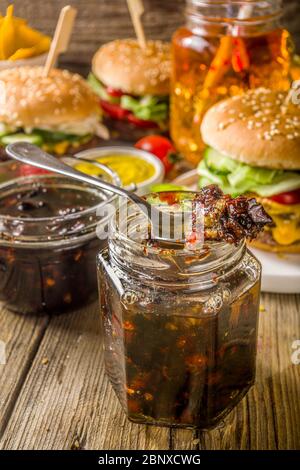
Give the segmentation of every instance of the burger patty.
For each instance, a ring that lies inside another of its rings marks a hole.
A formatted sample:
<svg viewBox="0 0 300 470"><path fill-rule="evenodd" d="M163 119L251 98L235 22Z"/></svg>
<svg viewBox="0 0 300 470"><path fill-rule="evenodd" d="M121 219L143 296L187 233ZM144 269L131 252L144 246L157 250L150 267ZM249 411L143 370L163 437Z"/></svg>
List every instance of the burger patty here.
<svg viewBox="0 0 300 470"><path fill-rule="evenodd" d="M267 230L262 231L257 238L262 243L266 244L270 246L277 247L278 245L278 244L274 239L272 235L272 232Z"/></svg>
<svg viewBox="0 0 300 470"><path fill-rule="evenodd" d="M56 152L51 152L54 156L61 157L65 155L75 155L75 154L85 150L91 149L100 146L102 146L105 141L99 137L97 136L93 136L89 141L84 143L77 146L70 144L66 151L64 155L60 155L55 153ZM9 159L8 155L6 154L5 147L0 146L0 161L5 161Z"/></svg>
<svg viewBox="0 0 300 470"><path fill-rule="evenodd" d="M300 253L300 240L290 245L279 245L274 239L270 230L265 229L263 232L259 233L258 237L254 240L250 242L250 245L259 249L267 250L272 252L279 253Z"/></svg>

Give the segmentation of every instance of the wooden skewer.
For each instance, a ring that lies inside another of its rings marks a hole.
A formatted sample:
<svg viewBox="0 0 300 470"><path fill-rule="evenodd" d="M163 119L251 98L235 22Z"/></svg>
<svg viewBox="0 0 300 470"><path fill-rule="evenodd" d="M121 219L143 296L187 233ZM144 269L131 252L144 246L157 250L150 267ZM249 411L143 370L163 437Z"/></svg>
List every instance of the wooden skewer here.
<svg viewBox="0 0 300 470"><path fill-rule="evenodd" d="M144 11L144 7L142 1L143 0L127 0L128 7L137 38L139 44L142 49L146 49L146 40L143 26L141 20L141 16L143 15Z"/></svg>
<svg viewBox="0 0 300 470"><path fill-rule="evenodd" d="M51 70L54 66L59 55L67 50L69 42L73 28L75 18L77 13L76 9L68 5L63 8L60 13L56 28L50 48L44 68L44 76L48 76Z"/></svg>

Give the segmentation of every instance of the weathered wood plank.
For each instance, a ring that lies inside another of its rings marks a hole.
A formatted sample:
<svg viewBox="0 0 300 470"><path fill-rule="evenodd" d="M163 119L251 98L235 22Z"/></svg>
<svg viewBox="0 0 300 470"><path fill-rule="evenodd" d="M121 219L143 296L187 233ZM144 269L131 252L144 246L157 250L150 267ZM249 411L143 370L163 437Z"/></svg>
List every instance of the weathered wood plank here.
<svg viewBox="0 0 300 470"><path fill-rule="evenodd" d="M97 305L87 309L52 319L34 361L1 442L1 448L14 449L67 449L80 447L86 449L169 449L170 433L168 429L140 426L128 422L110 386L104 375L103 356Z"/></svg>
<svg viewBox="0 0 300 470"><path fill-rule="evenodd" d="M78 8L78 14L69 50L62 58L62 64L77 64L77 68L82 68L86 71L94 52L101 44L119 37L128 37L134 34L125 0L78 0L72 0L71 4ZM146 10L143 20L147 36L153 38L168 40L179 25L184 24L184 0L144 0ZM14 0L16 14L30 20L30 24L49 34L53 33L60 9L66 4L65 0L52 0L48 2L41 0ZM300 4L299 0L284 0L286 11L284 22L294 36L300 50L300 32L299 28ZM0 10L2 14L11 0L0 0Z"/></svg>
<svg viewBox="0 0 300 470"><path fill-rule="evenodd" d="M197 431L181 429L171 429L171 441L172 449L177 450L198 450L200 447L200 438L199 440L200 433Z"/></svg>
<svg viewBox="0 0 300 470"><path fill-rule="evenodd" d="M128 10L126 0L78 0L74 0L70 3L78 9L78 13L71 42L68 53L63 58L63 62L79 64L89 64L93 54L101 44L120 37L124 38L133 36L134 32ZM181 0L174 0L161 2L157 0L145 0L146 13L143 20L147 37L168 40L175 29L183 22L182 11L184 4ZM61 8L66 4L65 0L53 0L46 2L39 0L14 0L16 15L30 19L31 24L47 34L53 34L58 15ZM0 11L4 11L10 1L0 0Z"/></svg>
<svg viewBox="0 0 300 470"><path fill-rule="evenodd" d="M64 316L52 318L38 350L20 394L15 404L12 415L0 443L1 448L14 449L69 449L78 447L88 449L244 449L300 449L300 405L298 396L300 383L300 366L293 365L291 359L293 341L300 337L300 296L286 296L264 295L261 301L266 310L261 313L257 376L256 385L236 408L217 429L207 432L197 432L136 425L128 422L104 374L103 358L97 306ZM4 324L7 331L16 330L15 338L23 318L12 316L19 321L10 325L6 315ZM27 346L24 342L17 348L21 357ZM29 319L26 328L28 336L33 319Z"/></svg>
<svg viewBox="0 0 300 470"><path fill-rule="evenodd" d="M5 345L6 364L0 364L0 438L6 426L22 387L24 381L40 343L48 323L48 319L45 317L41 318L23 317L12 313L8 311L2 306L0 306L0 339Z"/></svg>

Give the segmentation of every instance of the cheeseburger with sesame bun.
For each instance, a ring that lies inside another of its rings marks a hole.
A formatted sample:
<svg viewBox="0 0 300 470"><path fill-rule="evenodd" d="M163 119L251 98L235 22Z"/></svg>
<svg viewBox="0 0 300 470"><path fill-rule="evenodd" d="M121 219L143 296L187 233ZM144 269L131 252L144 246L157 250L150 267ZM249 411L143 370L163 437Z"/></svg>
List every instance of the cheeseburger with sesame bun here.
<svg viewBox="0 0 300 470"><path fill-rule="evenodd" d="M204 118L201 129L203 139L208 146L203 159L198 168L200 179L200 187L213 183L218 184L223 191L234 196L245 194L256 197L273 219L273 225L267 228L252 244L258 248L269 251L291 253L300 253L300 106L287 101L287 95L264 89L258 89L218 103L209 110Z"/></svg>
<svg viewBox="0 0 300 470"><path fill-rule="evenodd" d="M64 70L52 69L47 77L43 76L43 67L20 67L0 71L0 156L5 158L5 145L19 141L26 141L40 146L51 153L58 155L74 153L84 148L96 145L98 140L107 137L108 132L100 122L101 113L99 109L97 97L82 77Z"/></svg>
<svg viewBox="0 0 300 470"><path fill-rule="evenodd" d="M145 135L159 132L164 133L168 131L169 111L170 76L171 67L170 54L170 44L159 41L147 41L145 50L141 48L135 39L124 39L111 42L101 47L93 57L92 66L92 71L89 76L88 80L94 91L98 94L105 117L104 121L117 137L131 141L137 140Z"/></svg>

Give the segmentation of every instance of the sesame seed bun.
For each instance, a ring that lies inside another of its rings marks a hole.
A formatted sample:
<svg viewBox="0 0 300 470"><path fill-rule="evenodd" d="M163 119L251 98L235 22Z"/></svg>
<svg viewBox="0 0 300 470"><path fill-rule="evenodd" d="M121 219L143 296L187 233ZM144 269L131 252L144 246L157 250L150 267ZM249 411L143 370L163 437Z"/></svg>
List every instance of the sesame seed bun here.
<svg viewBox="0 0 300 470"><path fill-rule="evenodd" d="M146 49L141 49L136 40L131 39L113 41L101 47L96 53L93 58L92 65L92 70L96 77L106 86L121 90L126 93L138 96L142 96L147 94L160 96L169 95L170 91L170 74L171 70L170 51L170 44L159 41L147 41Z"/></svg>
<svg viewBox="0 0 300 470"><path fill-rule="evenodd" d="M205 115L201 128L202 137L205 143L220 152L236 160L253 166L287 170L300 170L300 105L296 105L291 102L285 107L286 94L271 91L261 88L220 102L212 107Z"/></svg>
<svg viewBox="0 0 300 470"><path fill-rule="evenodd" d="M48 77L43 77L43 68L38 66L36 67L22 67L4 70L0 72L0 121L9 126L18 127L37 127L56 128L63 124L84 120L93 115L99 115L100 111L97 97L94 94L83 78L77 74L73 74L65 70L52 69Z"/></svg>

